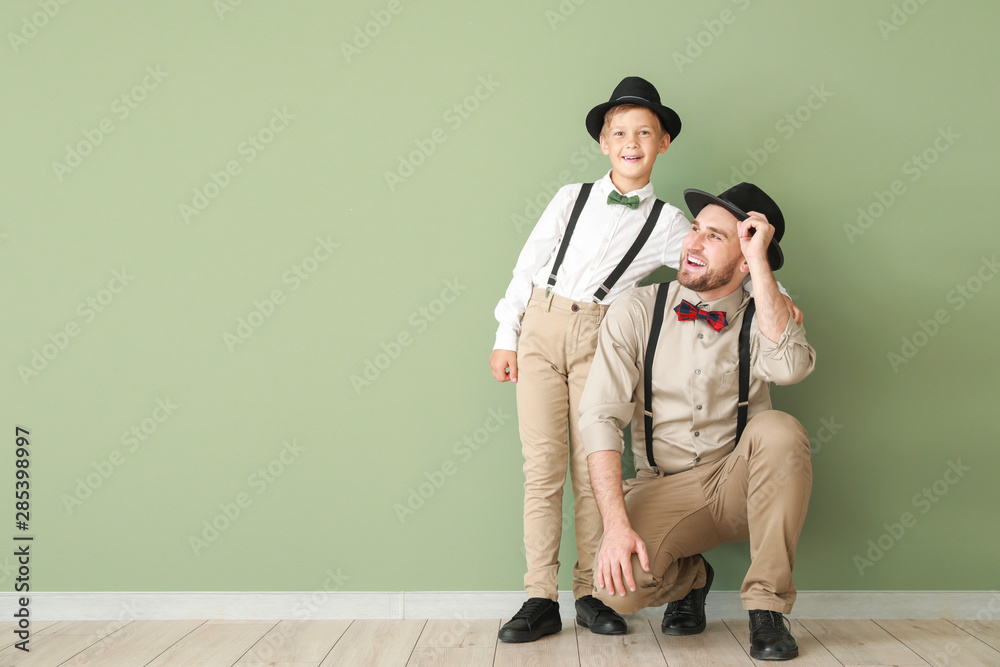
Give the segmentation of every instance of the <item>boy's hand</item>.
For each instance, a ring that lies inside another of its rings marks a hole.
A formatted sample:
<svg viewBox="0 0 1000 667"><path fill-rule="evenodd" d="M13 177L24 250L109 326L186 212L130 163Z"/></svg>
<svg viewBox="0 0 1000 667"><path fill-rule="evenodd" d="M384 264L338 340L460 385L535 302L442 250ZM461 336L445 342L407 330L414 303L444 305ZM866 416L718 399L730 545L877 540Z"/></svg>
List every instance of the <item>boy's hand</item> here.
<svg viewBox="0 0 1000 667"><path fill-rule="evenodd" d="M796 324L801 326L803 321L804 315L803 313L794 303L788 296L784 296L787 305L790 311L791 316L796 323Z"/></svg>
<svg viewBox="0 0 1000 667"><path fill-rule="evenodd" d="M517 367L517 357L515 351L499 349L495 349L490 356L490 365L493 375L497 381L502 382L512 381L516 383L518 374Z"/></svg>

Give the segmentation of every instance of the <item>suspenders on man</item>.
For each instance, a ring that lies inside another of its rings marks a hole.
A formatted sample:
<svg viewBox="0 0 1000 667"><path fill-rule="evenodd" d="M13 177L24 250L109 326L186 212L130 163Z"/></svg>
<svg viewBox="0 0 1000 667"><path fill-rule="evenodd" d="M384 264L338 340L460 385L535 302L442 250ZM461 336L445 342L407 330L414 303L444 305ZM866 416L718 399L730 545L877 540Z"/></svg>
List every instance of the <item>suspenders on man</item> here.
<svg viewBox="0 0 1000 667"><path fill-rule="evenodd" d="M646 454L650 467L656 468L653 451L652 375L653 361L662 324L670 282L658 284L651 326L644 359L644 425ZM737 417L736 444L738 443L747 423L750 374L750 328L755 312L755 303L751 297L744 312L739 341L739 387Z"/></svg>

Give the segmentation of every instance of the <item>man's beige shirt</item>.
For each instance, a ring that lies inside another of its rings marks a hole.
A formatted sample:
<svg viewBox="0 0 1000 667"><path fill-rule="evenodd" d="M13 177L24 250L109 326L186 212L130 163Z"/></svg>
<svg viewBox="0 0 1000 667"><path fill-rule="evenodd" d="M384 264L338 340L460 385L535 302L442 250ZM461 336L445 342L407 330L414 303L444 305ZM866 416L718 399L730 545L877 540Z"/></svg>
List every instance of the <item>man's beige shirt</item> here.
<svg viewBox="0 0 1000 667"><path fill-rule="evenodd" d="M750 296L742 286L729 295L712 302L701 302L696 292L671 282L653 365L653 430L654 457L657 469L665 473L675 473L717 460L735 449L739 367L739 333ZM643 365L652 319L656 290L656 285L629 290L611 305L601 326L597 351L580 404L580 425L587 454L604 450L624 451L623 430L631 419L635 469L651 469L645 453ZM756 318L751 327L751 374L748 419L771 408L768 383L793 384L805 378L814 368L815 352L806 341L803 328L790 319L777 344L761 334ZM728 324L718 333L705 320L678 321L674 308L684 299L706 310L726 311Z"/></svg>

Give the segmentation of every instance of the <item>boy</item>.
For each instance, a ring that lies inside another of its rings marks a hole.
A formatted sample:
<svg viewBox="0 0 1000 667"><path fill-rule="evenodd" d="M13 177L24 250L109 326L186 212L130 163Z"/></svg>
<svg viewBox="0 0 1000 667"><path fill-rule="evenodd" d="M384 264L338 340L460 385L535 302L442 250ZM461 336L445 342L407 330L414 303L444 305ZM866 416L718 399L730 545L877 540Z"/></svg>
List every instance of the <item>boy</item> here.
<svg viewBox="0 0 1000 667"><path fill-rule="evenodd" d="M690 224L679 209L655 200L650 177L657 156L665 152L682 127L677 113L662 104L654 86L640 77L627 77L615 89L608 102L594 107L587 116L586 127L611 162L611 171L580 198L583 184L564 185L540 217L519 257L511 283L495 311L499 326L490 364L496 380L517 382L517 405L525 475L524 537L527 562L525 589L529 599L511 621L500 628L499 639L511 642L532 641L562 629L557 600L558 557L562 519L561 503L568 459L571 463L578 559L574 571L577 622L599 634L626 633L625 619L593 597L593 561L602 526L590 484L585 453L578 428L578 403L594 355L600 323L609 302L664 263L676 268L681 244ZM574 230L566 232L574 208L580 208Z"/></svg>

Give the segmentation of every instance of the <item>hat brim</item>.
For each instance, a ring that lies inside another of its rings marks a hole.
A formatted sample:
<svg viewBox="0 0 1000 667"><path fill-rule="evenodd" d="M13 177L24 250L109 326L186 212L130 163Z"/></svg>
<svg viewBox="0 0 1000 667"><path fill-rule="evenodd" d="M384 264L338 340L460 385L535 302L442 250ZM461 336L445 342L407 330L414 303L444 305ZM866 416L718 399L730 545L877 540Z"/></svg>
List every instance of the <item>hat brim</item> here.
<svg viewBox="0 0 1000 667"><path fill-rule="evenodd" d="M668 107L653 102L640 97L624 96L615 100L596 105L588 114L586 120L586 125L588 132L596 141L600 141L600 133L603 127L606 114L611 108L627 104L632 104L650 109L658 116L664 129L670 137L671 141L675 140L681 129L681 121L677 113Z"/></svg>
<svg viewBox="0 0 1000 667"><path fill-rule="evenodd" d="M697 216L706 205L713 204L718 205L732 214L740 221L745 220L750 216L738 207L707 192L696 189L685 189L684 198L693 218ZM767 251L768 260L772 271L776 271L782 267L784 261L783 254L777 241L772 238Z"/></svg>

